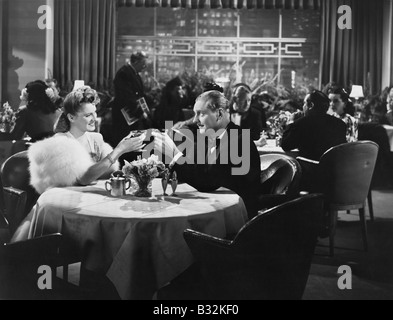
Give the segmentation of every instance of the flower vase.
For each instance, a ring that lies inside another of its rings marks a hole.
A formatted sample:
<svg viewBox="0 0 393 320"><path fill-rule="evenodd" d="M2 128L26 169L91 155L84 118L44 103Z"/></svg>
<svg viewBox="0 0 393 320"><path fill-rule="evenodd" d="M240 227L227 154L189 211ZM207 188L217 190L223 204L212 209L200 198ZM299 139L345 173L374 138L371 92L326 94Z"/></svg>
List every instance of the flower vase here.
<svg viewBox="0 0 393 320"><path fill-rule="evenodd" d="M151 185L152 179L148 177L135 177L135 181L137 182L138 187L134 194L133 195L137 197L144 197L148 198L152 196Z"/></svg>
<svg viewBox="0 0 393 320"><path fill-rule="evenodd" d="M276 142L276 145L277 147L281 147L282 137L281 135L277 134L275 138Z"/></svg>

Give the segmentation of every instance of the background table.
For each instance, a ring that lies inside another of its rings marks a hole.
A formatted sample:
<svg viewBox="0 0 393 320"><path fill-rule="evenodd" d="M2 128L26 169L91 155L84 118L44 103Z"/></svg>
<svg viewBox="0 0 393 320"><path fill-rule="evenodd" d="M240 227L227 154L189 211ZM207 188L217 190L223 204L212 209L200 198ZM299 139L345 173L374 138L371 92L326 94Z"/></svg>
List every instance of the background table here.
<svg viewBox="0 0 393 320"><path fill-rule="evenodd" d="M260 155L264 154L277 153L285 153L285 152L281 147L276 145L276 140L274 139L266 139L267 143L265 146L261 147L257 147L258 151Z"/></svg>
<svg viewBox="0 0 393 320"><path fill-rule="evenodd" d="M297 150L293 150L286 152L279 146L276 145L276 140L274 139L267 139L267 143L265 146L261 147L257 147L259 154L259 155L270 154L286 154L295 158L299 155L299 151Z"/></svg>
<svg viewBox="0 0 393 320"><path fill-rule="evenodd" d="M385 125L384 126L384 127L386 131L389 138L390 148L391 152L393 152L393 126Z"/></svg>
<svg viewBox="0 0 393 320"><path fill-rule="evenodd" d="M228 234L236 233L247 221L247 212L242 199L231 191L222 188L213 193L201 193L186 184L179 185L176 191L177 197L162 197L161 181L157 178L153 183L153 197L149 199L143 198L136 198L130 195L115 199L104 189L104 181L99 181L97 185L82 187L54 188L46 192L40 197L34 210L30 231L30 237L56 232L62 232L66 243L73 246L79 253L83 268L106 276L114 285L122 299L151 299L155 291L168 283L192 264L193 258L183 238L183 232L187 227L219 237L224 237Z"/></svg>

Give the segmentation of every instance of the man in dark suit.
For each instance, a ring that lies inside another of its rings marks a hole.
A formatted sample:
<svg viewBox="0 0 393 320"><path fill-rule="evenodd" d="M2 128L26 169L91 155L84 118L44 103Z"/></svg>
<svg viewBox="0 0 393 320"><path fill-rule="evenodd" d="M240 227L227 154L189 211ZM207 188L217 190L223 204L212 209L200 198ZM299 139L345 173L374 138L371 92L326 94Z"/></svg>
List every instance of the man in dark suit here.
<svg viewBox="0 0 393 320"><path fill-rule="evenodd" d="M179 180L186 182L198 190L204 192L211 192L220 187L228 188L241 196L245 204L250 218L257 214L258 200L258 195L260 191L260 161L258 152L248 130L243 130L230 121L230 116L228 112L228 101L223 94L217 91L208 91L198 97L194 107L195 116L194 121L198 126L198 135L192 156L181 153L169 136L158 133L152 133L155 137L155 150L160 150L172 161L170 167L177 172ZM200 159L204 160L202 164ZM202 137L206 138L207 142Z"/></svg>
<svg viewBox="0 0 393 320"><path fill-rule="evenodd" d="M262 118L263 118L261 111L255 108L251 108L251 89L245 84L239 84L235 86L230 104L230 118L232 122L239 126L243 129L250 129L251 133L251 138L256 141L260 139L260 135L263 130Z"/></svg>
<svg viewBox="0 0 393 320"><path fill-rule="evenodd" d="M114 84L115 96L112 108L113 136L113 144L117 145L123 138L129 134L131 130L141 130L149 128L147 116L144 112L138 105L137 100L145 97L143 83L139 73L146 69L147 61L147 55L143 52L138 52L131 55L130 62L119 69L114 79ZM129 117L137 121L130 125L126 121L124 114L122 113L122 109L126 110Z"/></svg>
<svg viewBox="0 0 393 320"><path fill-rule="evenodd" d="M330 148L341 144L346 143L346 126L343 121L327 114L330 102L328 97L320 91L315 91L306 96L303 108L305 116L290 124L284 133L281 146L286 152L298 148L300 152L299 156L314 160L319 161L322 155Z"/></svg>

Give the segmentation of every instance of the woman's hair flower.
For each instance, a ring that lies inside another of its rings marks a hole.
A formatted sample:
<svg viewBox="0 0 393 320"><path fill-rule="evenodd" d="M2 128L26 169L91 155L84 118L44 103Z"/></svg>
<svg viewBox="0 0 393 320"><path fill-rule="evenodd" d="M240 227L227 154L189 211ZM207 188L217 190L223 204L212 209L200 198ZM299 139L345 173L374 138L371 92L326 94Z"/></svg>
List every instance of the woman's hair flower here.
<svg viewBox="0 0 393 320"><path fill-rule="evenodd" d="M23 88L21 92L20 99L22 101L23 101L27 102L28 100L28 95L27 88Z"/></svg>
<svg viewBox="0 0 393 320"><path fill-rule="evenodd" d="M90 103L96 106L100 103L100 99L98 95L96 90L93 89L89 86L85 85L74 90L74 94L77 96L80 103Z"/></svg>
<svg viewBox="0 0 393 320"><path fill-rule="evenodd" d="M59 98L59 94L58 94L57 90L51 87L48 87L45 91L45 92L47 96L51 101L52 103L56 103L57 102Z"/></svg>

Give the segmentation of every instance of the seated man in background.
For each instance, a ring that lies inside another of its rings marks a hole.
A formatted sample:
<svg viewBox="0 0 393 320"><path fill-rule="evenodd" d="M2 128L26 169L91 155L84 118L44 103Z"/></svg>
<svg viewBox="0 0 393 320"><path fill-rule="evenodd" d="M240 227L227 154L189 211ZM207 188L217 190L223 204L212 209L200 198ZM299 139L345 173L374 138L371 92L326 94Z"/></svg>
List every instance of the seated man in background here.
<svg viewBox="0 0 393 320"><path fill-rule="evenodd" d="M262 114L259 110L255 108L251 108L251 96L252 94L250 88L245 84L237 84L234 89L232 98L229 105L230 119L233 123L239 126L243 129L250 129L251 133L251 138L256 141L260 139L260 135L263 130L262 118Z"/></svg>
<svg viewBox="0 0 393 320"><path fill-rule="evenodd" d="M281 146L286 152L295 149L299 149L301 157L319 161L322 155L330 148L340 144L346 143L346 126L344 122L337 118L331 116L327 114L330 102L329 98L322 91L315 91L306 96L303 108L305 116L290 124L284 133Z"/></svg>
<svg viewBox="0 0 393 320"><path fill-rule="evenodd" d="M266 126L266 122L265 115L257 108L252 106L252 92L248 85L241 83L235 86L232 98L229 104L228 110L230 117L230 121L237 125L242 129L250 129L252 139L256 144L259 147L266 145L266 137L261 134ZM185 122L178 123L173 127L176 129L186 128L192 130L195 134L197 125L194 121L194 117ZM223 89L219 86L213 83L207 83L205 86L204 92L213 91L218 91L223 93Z"/></svg>
<svg viewBox="0 0 393 320"><path fill-rule="evenodd" d="M194 108L195 115L194 120L199 129L193 156L182 154L169 136L165 134L155 133L154 146L155 150L164 154L171 163L172 169L176 171L180 180L189 184L201 192L211 192L220 187L228 188L241 196L245 204L250 218L257 214L258 198L260 191L260 161L258 151L247 130L242 130L231 121L228 111L228 101L222 93L213 90L204 93L197 98ZM206 137L209 142L204 143Z"/></svg>

